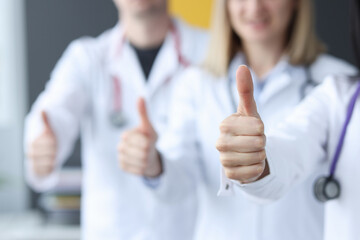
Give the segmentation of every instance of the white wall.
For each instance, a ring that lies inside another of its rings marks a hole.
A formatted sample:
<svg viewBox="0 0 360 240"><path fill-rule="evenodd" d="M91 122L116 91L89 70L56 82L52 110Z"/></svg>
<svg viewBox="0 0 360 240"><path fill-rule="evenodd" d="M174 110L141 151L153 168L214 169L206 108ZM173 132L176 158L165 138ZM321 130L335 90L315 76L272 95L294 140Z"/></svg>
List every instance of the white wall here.
<svg viewBox="0 0 360 240"><path fill-rule="evenodd" d="M0 211L16 211L23 210L27 205L27 192L23 178L23 162L22 139L22 129L26 106L26 77L25 34L25 29L24 0L0 0L0 99Z"/></svg>

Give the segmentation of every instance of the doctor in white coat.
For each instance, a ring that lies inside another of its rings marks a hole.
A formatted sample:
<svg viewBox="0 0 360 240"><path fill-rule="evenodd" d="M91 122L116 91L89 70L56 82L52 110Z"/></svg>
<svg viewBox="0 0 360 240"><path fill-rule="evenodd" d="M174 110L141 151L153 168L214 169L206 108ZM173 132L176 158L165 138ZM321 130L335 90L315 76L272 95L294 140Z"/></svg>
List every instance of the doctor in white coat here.
<svg viewBox="0 0 360 240"><path fill-rule="evenodd" d="M324 240L331 240L341 239L346 240L354 240L359 239L360 233L360 197L359 178L360 164L359 160L360 152L360 80L359 76L348 76L344 75L330 76L297 107L293 114L275 128L271 129L267 136L266 145L263 140L264 136L263 125L257 110L252 94L253 89L251 77L245 68L240 67L238 77L238 86L240 99L237 113L225 119L221 124L228 127L222 129L218 144L219 151L221 156L232 155L232 160L222 163L229 178L233 179L248 196L257 201L273 201L285 195L308 177L315 172L321 181L316 183L315 187L309 186L309 191L313 191L325 205L325 215ZM351 4L351 19L353 38L358 66L360 62L360 33L359 28L360 20L359 1L353 0ZM255 153L263 152L265 145L267 159L265 163L254 158ZM318 172L318 166L325 164L327 168L326 174ZM259 173L254 172L254 166L258 167ZM248 144L249 141L262 144ZM262 232L262 225L257 230ZM334 181L338 181L338 189ZM249 166L249 162L255 165ZM325 174L326 180L322 178Z"/></svg>
<svg viewBox="0 0 360 240"><path fill-rule="evenodd" d="M159 134L163 133L168 121L169 100L172 95L172 90L177 84L175 76L185 69L192 62L199 61L206 45L206 37L203 32L192 28L180 21L169 17L166 0L148 0L144 1L116 0L115 3L119 11L120 21L115 27L94 38L84 37L72 42L57 64L45 89L37 99L27 117L25 126L26 178L31 187L38 191L46 191L56 184L60 169L73 149L75 140L81 135L82 143L83 182L82 195L82 239L90 240L108 239L178 239L185 239L192 235L194 222L175 227L173 223L177 221L176 213L169 214L164 210L162 216L153 210L161 204L149 195L141 177L124 172L119 165L124 166L123 162L117 157L117 145L124 130L135 126L140 122L135 108L138 97L143 96L147 100L150 118ZM193 209L193 221L195 221L195 200L189 200L187 207ZM147 171L148 177L158 173ZM159 224L168 221L170 224Z"/></svg>
<svg viewBox="0 0 360 240"><path fill-rule="evenodd" d="M319 82L329 73L353 73L355 69L343 61L322 53L323 49L313 31L310 0L294 1L290 0L256 1L218 0L216 6L209 52L203 68L191 68L185 72L174 96L170 116L169 130L156 143L153 130L149 124L145 124L148 128L148 134L143 134L143 140L153 151L143 151L139 147L136 155L144 158L145 153L149 162L160 161L160 157L155 154L153 147L157 144L162 160L162 172L159 176L158 185L153 194L166 201L180 202L189 195L199 194L199 208L195 239L245 239L249 240L268 239L299 239L321 239L323 230L323 206L314 199L310 187L313 183L313 175L309 177L280 200L266 206L258 205L245 198L239 189L231 187L234 183L225 178L221 179L224 184L220 191L221 195L238 195L232 198L216 196L220 185L218 176L222 169L219 160L219 154L214 147L219 136L218 126L225 117L236 111L237 98L235 75L237 67L241 64L247 64L251 67L255 88L255 98L264 121L269 127L288 116L314 82ZM124 161L135 162L142 160L133 156L124 156ZM221 156L224 162L231 160L232 156ZM264 151L255 157L264 158Z"/></svg>

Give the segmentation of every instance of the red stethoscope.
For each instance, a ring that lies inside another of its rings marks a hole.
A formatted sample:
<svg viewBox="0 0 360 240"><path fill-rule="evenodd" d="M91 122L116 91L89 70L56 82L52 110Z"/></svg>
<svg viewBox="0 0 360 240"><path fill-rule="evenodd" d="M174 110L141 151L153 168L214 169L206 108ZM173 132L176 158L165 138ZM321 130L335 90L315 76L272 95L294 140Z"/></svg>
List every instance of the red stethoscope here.
<svg viewBox="0 0 360 240"><path fill-rule="evenodd" d="M119 128L124 126L126 124L127 120L123 110L122 101L122 89L121 80L119 76L113 76L112 78L114 94L113 95L113 109L110 115L110 121L112 125ZM180 67L185 67L189 66L189 62L185 59L181 52L181 40L179 32L174 23L171 23L170 30L174 38L174 43L178 61ZM120 54L122 48L125 41L125 36L124 34L118 48L118 54ZM175 71L171 76L167 77L167 78L164 84L167 84L171 79L175 73Z"/></svg>

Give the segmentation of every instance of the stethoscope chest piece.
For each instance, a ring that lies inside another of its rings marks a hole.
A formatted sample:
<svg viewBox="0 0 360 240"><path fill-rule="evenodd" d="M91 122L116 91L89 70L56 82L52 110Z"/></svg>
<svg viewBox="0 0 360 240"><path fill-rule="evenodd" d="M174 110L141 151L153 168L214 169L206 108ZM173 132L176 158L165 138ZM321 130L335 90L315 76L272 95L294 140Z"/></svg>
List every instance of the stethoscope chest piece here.
<svg viewBox="0 0 360 240"><path fill-rule="evenodd" d="M124 126L126 123L126 118L123 112L121 111L115 111L111 113L110 114L110 121L112 124L114 126L119 128Z"/></svg>
<svg viewBox="0 0 360 240"><path fill-rule="evenodd" d="M326 177L322 177L318 178L314 185L314 192L315 196L319 201L324 202L338 198L340 195L341 190L339 182L334 178L332 176L328 176Z"/></svg>

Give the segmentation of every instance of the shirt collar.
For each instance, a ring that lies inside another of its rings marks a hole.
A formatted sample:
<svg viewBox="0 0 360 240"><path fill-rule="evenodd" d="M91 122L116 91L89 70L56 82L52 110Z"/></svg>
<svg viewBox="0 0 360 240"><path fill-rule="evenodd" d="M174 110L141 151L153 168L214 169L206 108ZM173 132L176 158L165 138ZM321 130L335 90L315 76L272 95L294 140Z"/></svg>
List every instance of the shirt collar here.
<svg viewBox="0 0 360 240"><path fill-rule="evenodd" d="M281 57L281 58L275 66L267 75L260 80L256 75L253 70L249 67L253 81L254 87L254 97L256 101L259 97L266 84L270 83L269 82L274 80L276 78L273 76L277 76L279 75L285 71L289 70L290 65L289 60L289 56L285 55ZM241 65L247 65L246 57L243 53L239 52L234 57L230 63L228 70L228 80L235 84L236 80L236 74L237 68Z"/></svg>

